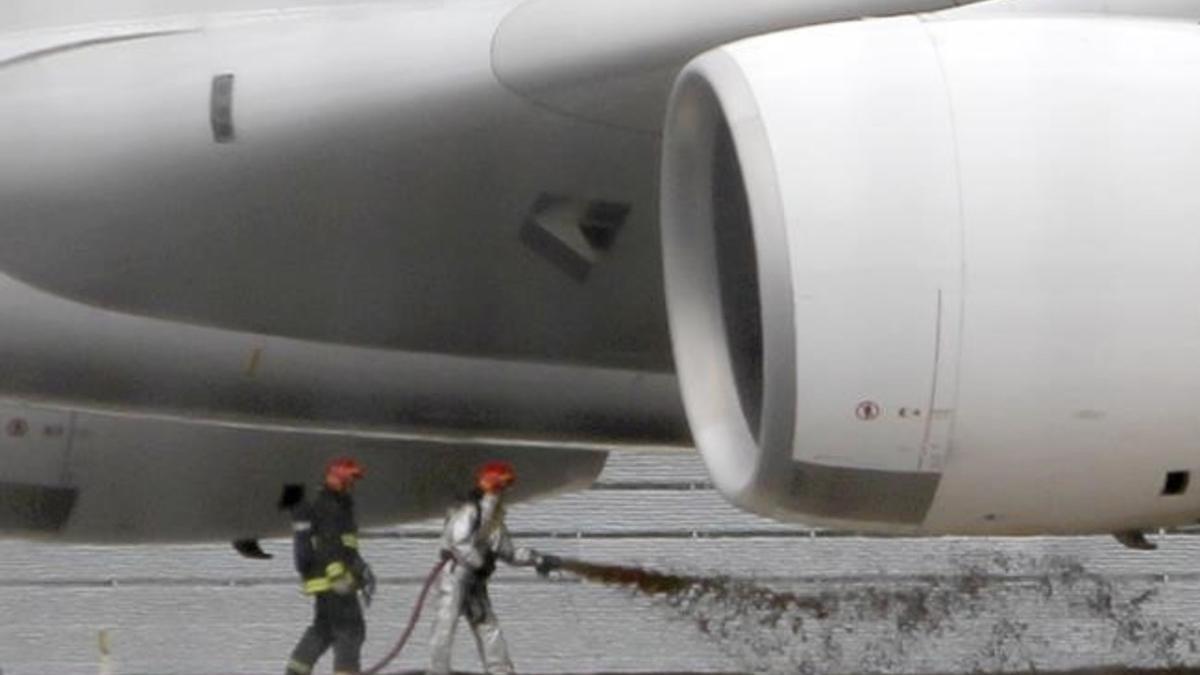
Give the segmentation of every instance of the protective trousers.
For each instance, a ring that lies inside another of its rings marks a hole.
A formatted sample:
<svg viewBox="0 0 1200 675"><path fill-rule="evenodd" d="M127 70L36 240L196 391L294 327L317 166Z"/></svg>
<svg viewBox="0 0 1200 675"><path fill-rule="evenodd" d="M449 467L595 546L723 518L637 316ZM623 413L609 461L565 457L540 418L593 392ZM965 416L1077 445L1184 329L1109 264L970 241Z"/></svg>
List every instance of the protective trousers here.
<svg viewBox="0 0 1200 675"><path fill-rule="evenodd" d="M452 646L458 618L464 615L473 633L485 672L492 675L508 675L515 672L505 641L488 595L486 580L465 567L452 563L441 573L436 600L436 612L430 649L430 675L448 675L451 671Z"/></svg>
<svg viewBox="0 0 1200 675"><path fill-rule="evenodd" d="M288 675L308 675L319 658L332 646L334 653L334 673L360 673L360 651L365 638L365 624L357 593L340 594L330 591L317 594L315 598L314 619L292 652L287 671Z"/></svg>

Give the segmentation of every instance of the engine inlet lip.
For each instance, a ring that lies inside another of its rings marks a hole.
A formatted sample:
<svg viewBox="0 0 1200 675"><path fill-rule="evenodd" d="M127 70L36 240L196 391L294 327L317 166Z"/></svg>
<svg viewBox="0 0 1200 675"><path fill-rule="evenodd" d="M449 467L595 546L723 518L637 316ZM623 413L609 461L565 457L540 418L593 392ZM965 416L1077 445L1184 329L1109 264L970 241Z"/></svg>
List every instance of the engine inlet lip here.
<svg viewBox="0 0 1200 675"><path fill-rule="evenodd" d="M792 458L795 417L796 364L793 293L786 224L769 140L744 73L731 57L719 50L701 56L683 70L672 93L665 127L661 184L661 209L665 284L674 355L685 406L693 434L717 485L731 500L753 509L770 508L762 499L785 488L777 483ZM752 254L744 259L756 263L758 319L761 323L761 372L746 372L748 361L732 357L732 346L741 338L727 322L740 314L723 307L724 300L738 296L739 289L723 288L717 228L722 220L713 198L721 174L740 176L752 239ZM732 139L733 153L718 152L724 132ZM720 169L716 165L724 155L738 166ZM761 403L755 412L755 395Z"/></svg>

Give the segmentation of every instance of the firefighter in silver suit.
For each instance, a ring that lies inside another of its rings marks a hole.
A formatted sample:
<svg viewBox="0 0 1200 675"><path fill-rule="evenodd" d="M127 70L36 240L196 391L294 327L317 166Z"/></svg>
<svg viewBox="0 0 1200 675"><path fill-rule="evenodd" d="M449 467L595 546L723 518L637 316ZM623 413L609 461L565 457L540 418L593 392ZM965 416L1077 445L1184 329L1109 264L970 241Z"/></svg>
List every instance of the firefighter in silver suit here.
<svg viewBox="0 0 1200 675"><path fill-rule="evenodd" d="M496 461L485 464L478 471L476 485L469 498L451 509L445 521L441 554L446 562L437 583L436 612L430 650L429 675L446 675L451 672L451 654L454 635L459 617L464 617L473 633L486 672L493 675L514 674L514 668L502 633L488 594L487 583L498 559L515 566L534 566L543 576L562 563L554 556L540 554L532 549L514 547L506 527L502 495L515 480L515 471L509 463Z"/></svg>

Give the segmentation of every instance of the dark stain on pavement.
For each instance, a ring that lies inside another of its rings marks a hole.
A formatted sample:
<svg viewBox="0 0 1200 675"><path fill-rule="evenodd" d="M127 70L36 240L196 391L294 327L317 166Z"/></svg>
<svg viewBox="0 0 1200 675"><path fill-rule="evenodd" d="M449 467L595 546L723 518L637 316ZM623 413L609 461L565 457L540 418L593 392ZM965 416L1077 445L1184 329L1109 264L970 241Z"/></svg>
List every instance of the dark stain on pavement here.
<svg viewBox="0 0 1200 675"><path fill-rule="evenodd" d="M1118 581L1089 571L1073 559L1056 556L1018 556L979 551L954 560L955 573L919 577L843 580L817 577L779 590L753 579L681 574L635 567L566 561L563 569L591 581L626 588L665 607L688 620L752 673L925 673L939 671L982 673L1055 672L1088 674L1193 673L1200 662L1200 633L1190 624L1156 618L1147 608L1161 598L1166 582L1146 579Z"/></svg>

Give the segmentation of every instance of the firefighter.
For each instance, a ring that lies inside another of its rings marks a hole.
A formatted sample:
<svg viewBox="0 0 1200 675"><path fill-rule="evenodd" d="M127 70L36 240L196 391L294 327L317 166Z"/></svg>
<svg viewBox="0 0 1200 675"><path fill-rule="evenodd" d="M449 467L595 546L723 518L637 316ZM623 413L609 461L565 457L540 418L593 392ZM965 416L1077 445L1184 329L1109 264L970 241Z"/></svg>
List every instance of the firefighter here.
<svg viewBox="0 0 1200 675"><path fill-rule="evenodd" d="M517 566L535 566L542 576L562 564L557 557L538 553L532 549L514 547L506 527L501 495L517 479L514 469L507 462L489 462L478 469L476 487L467 500L450 510L445 522L441 554L446 563L439 578L435 618L431 643L429 675L445 675L450 673L451 651L455 629L460 616L464 616L474 635L486 673L496 675L514 673L514 668L488 594L487 583L498 559Z"/></svg>
<svg viewBox="0 0 1200 675"><path fill-rule="evenodd" d="M363 600L369 606L375 587L374 575L359 553L353 501L351 495L355 482L364 476L363 466L353 458L343 457L332 460L326 467L323 487L312 503L298 506L293 512L295 567L302 577L304 594L314 596L314 619L293 651L286 671L288 675L308 675L319 658L332 646L334 653L334 670L337 675L356 675L360 670L360 650L365 637L365 624L358 594L362 592Z"/></svg>

